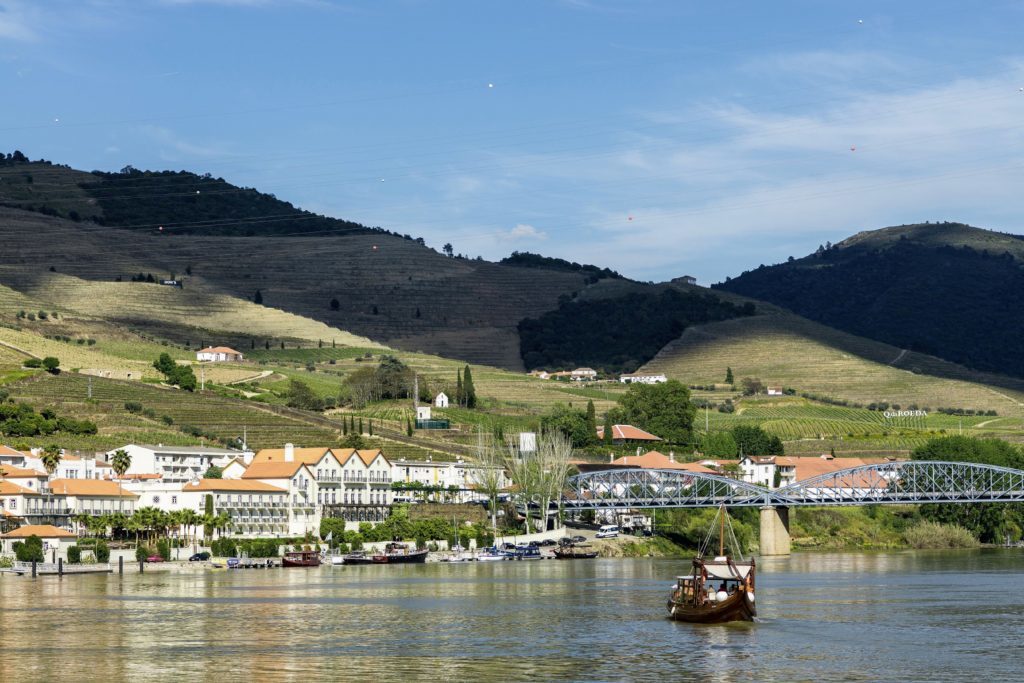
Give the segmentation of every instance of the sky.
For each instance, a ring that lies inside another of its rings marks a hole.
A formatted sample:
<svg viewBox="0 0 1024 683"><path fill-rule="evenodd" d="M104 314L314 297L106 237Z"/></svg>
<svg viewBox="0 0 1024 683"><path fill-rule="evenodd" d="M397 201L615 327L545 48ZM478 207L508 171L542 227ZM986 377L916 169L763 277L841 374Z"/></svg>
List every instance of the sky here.
<svg viewBox="0 0 1024 683"><path fill-rule="evenodd" d="M422 238L435 249L450 241L456 253L498 260L516 249L609 267L637 280L664 281L688 273L704 285L841 240L859 231L907 223L954 220L1009 233L1024 233L1024 157L1024 2L897 2L613 0L431 1L221 0L0 0L0 148L88 170L181 169L210 174L278 196L306 209Z"/></svg>

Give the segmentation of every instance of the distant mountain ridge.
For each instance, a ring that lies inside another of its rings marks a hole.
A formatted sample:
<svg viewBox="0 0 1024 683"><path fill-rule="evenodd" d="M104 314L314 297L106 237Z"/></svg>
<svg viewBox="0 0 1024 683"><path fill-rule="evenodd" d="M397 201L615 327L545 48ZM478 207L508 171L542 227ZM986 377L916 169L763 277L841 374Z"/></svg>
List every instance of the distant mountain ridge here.
<svg viewBox="0 0 1024 683"><path fill-rule="evenodd" d="M844 331L914 351L930 354L974 369L1024 377L1024 240L1020 236L989 231L958 223L904 225L860 233L835 245L823 245L813 254L778 265L761 267L714 286L719 289L775 303L807 318Z"/></svg>

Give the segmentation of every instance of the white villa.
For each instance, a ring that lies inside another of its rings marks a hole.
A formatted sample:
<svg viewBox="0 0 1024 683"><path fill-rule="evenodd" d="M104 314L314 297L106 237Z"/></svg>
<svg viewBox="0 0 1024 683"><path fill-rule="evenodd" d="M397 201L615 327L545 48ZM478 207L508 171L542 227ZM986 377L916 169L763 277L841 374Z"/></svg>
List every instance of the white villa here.
<svg viewBox="0 0 1024 683"><path fill-rule="evenodd" d="M228 347L219 346L217 347L207 347L196 352L197 361L204 362L233 362L242 361L244 358L242 353Z"/></svg>
<svg viewBox="0 0 1024 683"><path fill-rule="evenodd" d="M434 407L441 408L445 408L449 407L449 397L443 392L439 392L436 396L433 403Z"/></svg>

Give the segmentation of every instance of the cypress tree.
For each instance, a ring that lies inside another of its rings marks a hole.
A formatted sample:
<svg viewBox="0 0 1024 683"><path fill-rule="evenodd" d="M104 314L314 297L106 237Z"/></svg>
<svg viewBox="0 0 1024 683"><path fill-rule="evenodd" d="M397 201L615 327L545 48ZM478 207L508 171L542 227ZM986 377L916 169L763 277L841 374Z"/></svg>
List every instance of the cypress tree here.
<svg viewBox="0 0 1024 683"><path fill-rule="evenodd" d="M588 442L593 443L596 439L597 430L596 417L596 412L593 400L589 400L587 405L586 414L586 425L588 433Z"/></svg>
<svg viewBox="0 0 1024 683"><path fill-rule="evenodd" d="M476 407L477 400L476 399L475 389L472 378L470 366L468 365L464 368L463 385L462 389L465 397L465 407L472 409Z"/></svg>
<svg viewBox="0 0 1024 683"><path fill-rule="evenodd" d="M368 422L368 432L369 436L373 436L373 427L372 420L371 418Z"/></svg>
<svg viewBox="0 0 1024 683"><path fill-rule="evenodd" d="M408 417L407 420L407 426L406 428L407 436L412 437L413 435L413 429L411 421Z"/></svg>
<svg viewBox="0 0 1024 683"><path fill-rule="evenodd" d="M359 431L358 432L360 435L364 433L363 425L363 421L362 417L360 417L358 427Z"/></svg>
<svg viewBox="0 0 1024 683"><path fill-rule="evenodd" d="M455 401L457 406L462 406L463 394L463 385L462 374L461 370L457 370L457 382L455 394Z"/></svg>
<svg viewBox="0 0 1024 683"><path fill-rule="evenodd" d="M727 371L725 381L728 384L734 384L734 376L731 367L727 367Z"/></svg>
<svg viewBox="0 0 1024 683"><path fill-rule="evenodd" d="M347 435L348 433L348 422L344 417L342 420L342 426L343 436Z"/></svg>
<svg viewBox="0 0 1024 683"><path fill-rule="evenodd" d="M606 412L604 419L603 442L606 445L612 445L612 425L610 412Z"/></svg>

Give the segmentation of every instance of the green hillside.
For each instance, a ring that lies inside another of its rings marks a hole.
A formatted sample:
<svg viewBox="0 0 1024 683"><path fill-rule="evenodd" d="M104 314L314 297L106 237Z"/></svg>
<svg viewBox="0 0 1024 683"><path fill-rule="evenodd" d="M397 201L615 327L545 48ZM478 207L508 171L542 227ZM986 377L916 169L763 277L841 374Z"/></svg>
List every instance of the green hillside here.
<svg viewBox="0 0 1024 683"><path fill-rule="evenodd" d="M815 254L771 267L762 267L716 286L722 289L771 302L829 326L906 349L925 353L980 370L1024 377L1024 237L993 232L955 223L903 226L859 234L836 245L822 246Z"/></svg>

